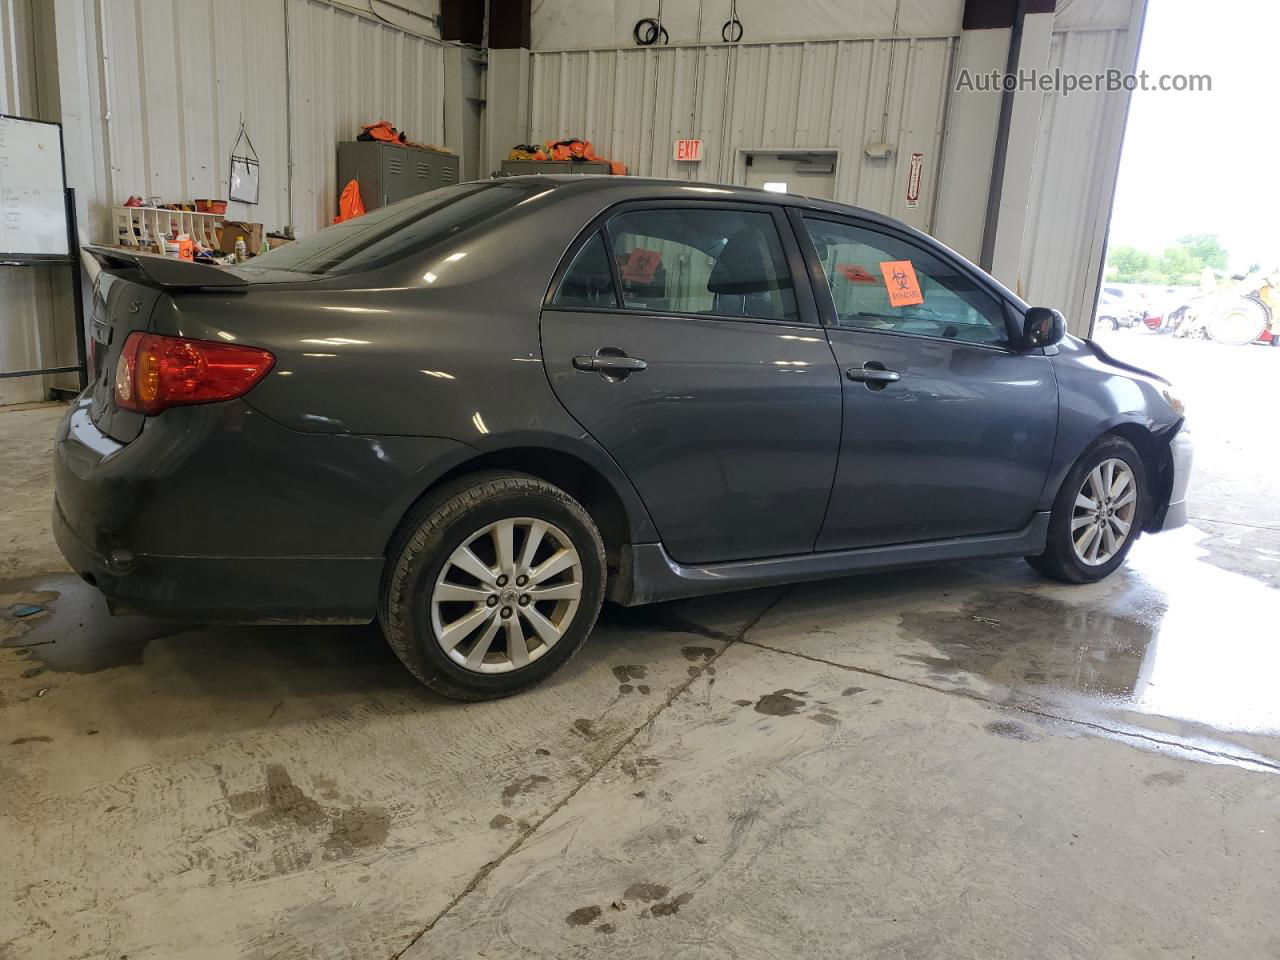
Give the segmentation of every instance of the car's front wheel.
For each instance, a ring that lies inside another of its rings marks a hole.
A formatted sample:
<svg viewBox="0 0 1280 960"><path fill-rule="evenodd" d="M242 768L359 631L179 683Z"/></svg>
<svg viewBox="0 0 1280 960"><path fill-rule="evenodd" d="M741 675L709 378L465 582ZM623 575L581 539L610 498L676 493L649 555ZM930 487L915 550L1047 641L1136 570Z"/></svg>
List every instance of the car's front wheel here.
<svg viewBox="0 0 1280 960"><path fill-rule="evenodd" d="M486 473L463 479L428 498L407 517L390 552L378 617L393 651L419 680L438 692L457 699L480 700L509 696L544 680L570 659L592 630L602 602L605 572L604 548L598 531L585 509L560 488L528 475Z"/></svg>
<svg viewBox="0 0 1280 960"><path fill-rule="evenodd" d="M1132 444L1118 436L1108 435L1095 442L1080 458L1065 479L1052 509L1045 551L1039 556L1027 558L1030 565L1048 577L1072 583L1086 583L1102 580L1122 564L1137 538L1146 519L1147 503L1147 483L1142 458Z"/></svg>

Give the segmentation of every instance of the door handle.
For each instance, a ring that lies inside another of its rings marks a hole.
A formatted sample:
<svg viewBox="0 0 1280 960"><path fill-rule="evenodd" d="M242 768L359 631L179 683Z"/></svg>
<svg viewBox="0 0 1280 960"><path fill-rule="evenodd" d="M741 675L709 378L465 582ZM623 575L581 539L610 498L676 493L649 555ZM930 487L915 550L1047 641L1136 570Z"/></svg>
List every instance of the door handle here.
<svg viewBox="0 0 1280 960"><path fill-rule="evenodd" d="M602 351L593 356L581 355L573 357L572 363L574 368L581 371L600 373L619 377L647 369L647 360L630 357L620 353L606 352Z"/></svg>
<svg viewBox="0 0 1280 960"><path fill-rule="evenodd" d="M897 372L888 370L873 360L860 367L852 367L847 369L847 375L850 380L857 382L863 382L872 387L882 387L887 384L900 381L902 376Z"/></svg>

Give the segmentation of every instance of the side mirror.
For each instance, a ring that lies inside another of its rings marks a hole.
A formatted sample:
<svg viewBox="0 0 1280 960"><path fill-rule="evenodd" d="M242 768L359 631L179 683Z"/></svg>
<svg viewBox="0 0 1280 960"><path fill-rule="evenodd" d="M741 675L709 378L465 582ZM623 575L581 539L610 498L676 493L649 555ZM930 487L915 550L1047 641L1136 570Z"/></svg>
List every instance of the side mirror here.
<svg viewBox="0 0 1280 960"><path fill-rule="evenodd" d="M1024 317L1023 332L1024 345L1028 349L1033 349L1051 346L1062 340L1066 332L1065 319L1060 311L1046 307L1032 307L1027 310Z"/></svg>

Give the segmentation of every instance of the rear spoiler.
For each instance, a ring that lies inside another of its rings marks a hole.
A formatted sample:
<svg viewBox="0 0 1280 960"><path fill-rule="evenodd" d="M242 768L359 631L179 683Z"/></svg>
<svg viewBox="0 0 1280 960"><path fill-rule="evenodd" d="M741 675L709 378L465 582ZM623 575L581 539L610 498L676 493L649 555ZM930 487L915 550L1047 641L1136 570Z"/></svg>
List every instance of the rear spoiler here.
<svg viewBox="0 0 1280 960"><path fill-rule="evenodd" d="M231 288L248 286L247 280L220 267L117 247L101 245L88 245L82 248L100 263L104 269L134 268L141 271L151 283L162 289L181 288Z"/></svg>

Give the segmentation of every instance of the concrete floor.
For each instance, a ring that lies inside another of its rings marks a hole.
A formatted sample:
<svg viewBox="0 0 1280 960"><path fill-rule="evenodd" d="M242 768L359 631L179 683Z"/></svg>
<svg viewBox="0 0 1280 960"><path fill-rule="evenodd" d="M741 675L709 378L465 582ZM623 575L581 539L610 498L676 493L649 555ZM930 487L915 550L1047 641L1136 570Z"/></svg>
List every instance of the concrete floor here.
<svg viewBox="0 0 1280 960"><path fill-rule="evenodd" d="M1280 956L1280 706L1275 622L1280 618L1280 498L1275 497L1275 388L1280 350L1220 348L1120 331L1106 341L1119 353L1177 376L1194 420L1200 461L1192 502L1195 527L1140 541L1126 570L1099 586L1051 585L1016 560L965 564L606 613L583 653L547 687L499 704L463 705L432 698L408 677L372 628L208 628L108 617L98 596L65 571L48 534L49 438L60 411L48 406L0 412L0 957L14 958L674 957L1082 958ZM42 602L48 612L18 620L13 603Z"/></svg>

